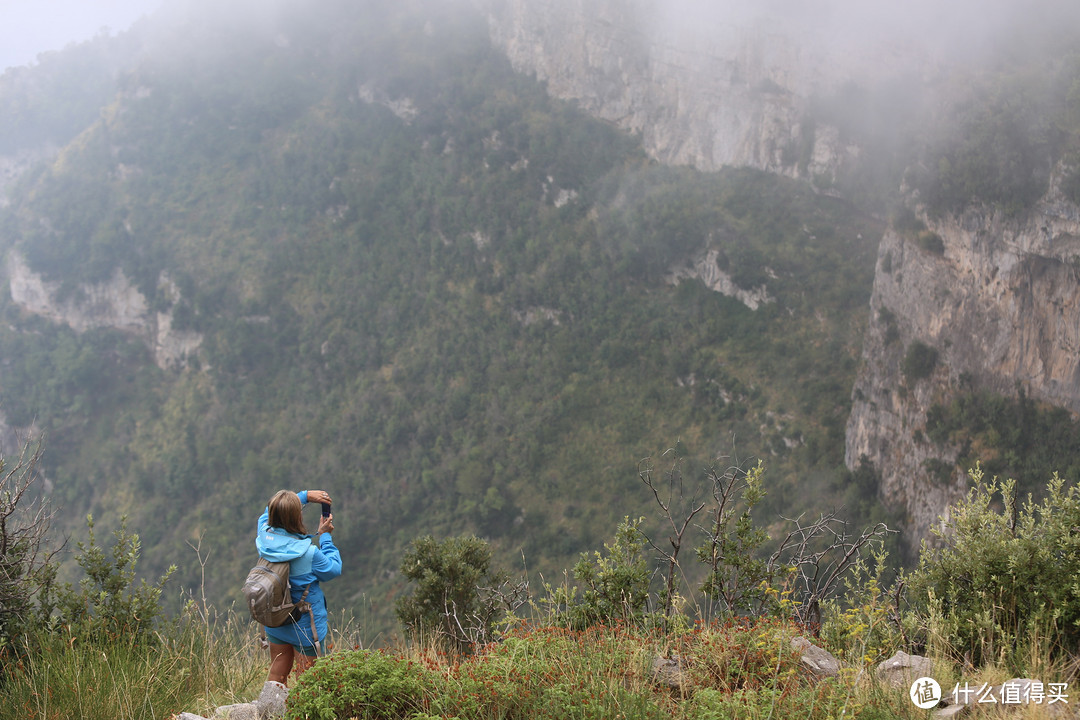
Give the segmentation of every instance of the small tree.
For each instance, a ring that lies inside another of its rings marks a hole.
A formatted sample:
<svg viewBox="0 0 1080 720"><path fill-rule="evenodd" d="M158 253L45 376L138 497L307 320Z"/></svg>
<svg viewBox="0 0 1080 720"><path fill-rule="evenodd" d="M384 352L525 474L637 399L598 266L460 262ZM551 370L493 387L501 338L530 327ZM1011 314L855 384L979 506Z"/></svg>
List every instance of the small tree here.
<svg viewBox="0 0 1080 720"><path fill-rule="evenodd" d="M938 363L939 355L936 349L920 341L916 340L910 344L902 361L901 369L905 379L909 382L915 382L930 377Z"/></svg>
<svg viewBox="0 0 1080 720"><path fill-rule="evenodd" d="M722 471L713 466L707 470L714 503L710 510L710 523L705 529L706 539L697 549L697 558L708 566L708 573L701 589L710 602L716 605L721 613L760 612L774 578L773 568L759 555L759 549L769 538L763 529L755 527L751 515L752 508L766 495L762 483L765 469L761 461L747 472L735 467Z"/></svg>
<svg viewBox="0 0 1080 720"><path fill-rule="evenodd" d="M883 561L884 541L889 533L896 533L883 523L879 523L857 535L850 531L848 523L838 518L834 512L818 515L817 521L804 525L801 518L787 519L792 528L780 542L766 563L767 575L772 578L785 576L790 577L795 617L817 636L821 625L820 603L834 594L845 575L862 573L867 556L877 556Z"/></svg>
<svg viewBox="0 0 1080 720"><path fill-rule="evenodd" d="M410 594L397 600L396 614L410 635L416 637L428 634L448 640L459 650L463 651L488 640L500 614L512 614L525 600L527 582L512 584L505 573L492 573L490 569L491 551L487 542L474 536L462 536L448 539L440 543L430 535L414 540L411 549L405 556L400 567L402 574L416 585Z"/></svg>
<svg viewBox="0 0 1080 720"><path fill-rule="evenodd" d="M646 539L640 529L643 518L632 520L627 516L619 525L613 542L605 545L606 555L594 550L591 558L584 552L573 568L574 579L585 584L581 599L569 607L569 625L580 628L602 623L623 622L631 625L642 620L648 608L650 573L643 550Z"/></svg>
<svg viewBox="0 0 1080 720"><path fill-rule="evenodd" d="M86 574L76 589L69 583L57 591L56 600L60 621L96 638L107 640L122 638L144 638L152 631L163 614L159 600L165 584L177 568L171 565L153 586L144 579L135 587L135 569L139 557L140 543L138 534L126 532L126 516L122 518L120 528L114 532L115 542L110 553L96 543L93 517L88 515L87 522L89 538L88 543L76 543L80 551L76 561Z"/></svg>

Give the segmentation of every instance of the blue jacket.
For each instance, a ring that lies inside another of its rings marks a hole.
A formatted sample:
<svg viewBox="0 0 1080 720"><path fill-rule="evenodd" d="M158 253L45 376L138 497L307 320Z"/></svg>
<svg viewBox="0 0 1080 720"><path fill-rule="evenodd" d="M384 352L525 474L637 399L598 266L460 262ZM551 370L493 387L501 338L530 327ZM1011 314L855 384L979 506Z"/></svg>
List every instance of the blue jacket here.
<svg viewBox="0 0 1080 720"><path fill-rule="evenodd" d="M267 506L258 520L256 535L256 546L259 556L271 562L290 561L291 596L295 603L303 594L306 587L310 586L306 599L311 605L314 616L317 638L311 638L311 619L306 613L295 623L291 623L275 628L266 628L266 633L271 642L312 647L316 641L325 638L328 631L326 602L319 583L338 577L342 571L341 557L329 533L321 533L318 547L313 543L310 535L299 535L268 526L269 510ZM302 504L307 505L307 491L300 491L298 495Z"/></svg>

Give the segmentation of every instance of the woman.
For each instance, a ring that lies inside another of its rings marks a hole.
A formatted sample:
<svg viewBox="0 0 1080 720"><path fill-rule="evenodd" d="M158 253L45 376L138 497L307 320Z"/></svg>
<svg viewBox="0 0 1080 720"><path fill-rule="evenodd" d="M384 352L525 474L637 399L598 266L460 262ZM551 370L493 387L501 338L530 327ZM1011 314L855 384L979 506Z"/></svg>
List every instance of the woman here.
<svg viewBox="0 0 1080 720"><path fill-rule="evenodd" d="M265 628L269 642L271 658L268 680L285 684L296 659L298 675L313 664L318 654L316 643L325 638L328 630L326 602L319 584L340 576L342 569L340 553L332 542L333 516L321 517L318 529L318 546L313 542L303 523L302 510L308 501L330 504L332 499L325 491L313 490L297 493L283 489L275 494L258 520L256 546L260 556L270 562L290 561L291 600L297 603L307 588L306 601L311 604L317 637L312 637L311 618L306 614L297 621L273 628Z"/></svg>

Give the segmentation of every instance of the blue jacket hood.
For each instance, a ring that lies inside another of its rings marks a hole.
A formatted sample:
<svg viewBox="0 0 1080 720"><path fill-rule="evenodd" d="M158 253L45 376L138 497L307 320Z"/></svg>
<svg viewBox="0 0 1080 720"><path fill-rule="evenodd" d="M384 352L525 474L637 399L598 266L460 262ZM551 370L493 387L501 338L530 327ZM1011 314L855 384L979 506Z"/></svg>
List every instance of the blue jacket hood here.
<svg viewBox="0 0 1080 720"><path fill-rule="evenodd" d="M294 560L307 554L313 546L310 535L296 535L280 529L263 525L259 530L256 539L256 546L260 556L271 562L282 562Z"/></svg>

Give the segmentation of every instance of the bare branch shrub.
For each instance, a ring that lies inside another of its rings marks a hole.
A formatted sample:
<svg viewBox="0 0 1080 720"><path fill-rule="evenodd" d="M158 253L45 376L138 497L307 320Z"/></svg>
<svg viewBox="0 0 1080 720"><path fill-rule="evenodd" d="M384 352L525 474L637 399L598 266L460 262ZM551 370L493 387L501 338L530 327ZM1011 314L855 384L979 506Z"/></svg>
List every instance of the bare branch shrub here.
<svg viewBox="0 0 1080 720"><path fill-rule="evenodd" d="M654 476L655 471L650 458L643 459L638 466L639 477L650 490L670 529L668 540L670 550L657 544L651 537L645 536L648 542L661 556L666 563L665 583L661 598L663 619L666 623L674 611L679 555L682 548L684 536L694 518L706 505L706 501L699 501L694 495L686 503L681 466L683 461L678 444L663 454L671 457L671 463L662 480L658 482ZM684 506L677 519L674 505L681 502Z"/></svg>
<svg viewBox="0 0 1080 720"><path fill-rule="evenodd" d="M23 440L18 458L0 457L0 647L6 645L14 636L28 627L33 620L35 596L42 587L50 584L55 571L51 562L53 554L45 550L45 540L54 513L40 494L36 493L35 484L39 477L36 470L44 448L43 442L40 438Z"/></svg>
<svg viewBox="0 0 1080 720"><path fill-rule="evenodd" d="M755 525L751 510L765 496L763 463L745 470L736 463L722 469L717 461L705 470L706 489L684 485L681 465L683 458L680 443L663 454L672 460L661 481L656 479L654 467L648 458L639 463L639 477L650 490L669 531L668 547L648 539L666 570L661 597L665 624L673 612L680 551L691 524L703 533L704 540L696 549L697 559L706 566L706 576L700 587L705 600L703 616L784 614L792 616L816 635L820 631L820 602L837 591L841 579L874 550L880 550L887 535L892 532L883 522L856 535L834 512L822 514L814 522L804 525L802 517L784 520L793 526L768 555L765 548L770 538L764 529ZM707 524L695 524L697 517L708 517Z"/></svg>
<svg viewBox="0 0 1080 720"><path fill-rule="evenodd" d="M529 581L525 579L515 581L500 578L501 582L496 586L476 586L476 604L471 612L459 612L455 603L444 606L449 638L460 647L475 647L484 645L494 640L493 631L498 623L516 618L516 613L529 599Z"/></svg>
<svg viewBox="0 0 1080 720"><path fill-rule="evenodd" d="M794 606L795 618L816 636L820 630L821 618L820 603L837 589L841 578L872 551L881 548L887 535L894 532L881 522L857 535L851 532L849 523L837 518L835 511L820 515L812 524L803 525L801 516L795 519L784 518L794 526L781 541L767 562L773 575L778 576L786 569L790 574L797 602Z"/></svg>

